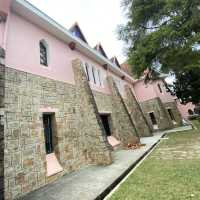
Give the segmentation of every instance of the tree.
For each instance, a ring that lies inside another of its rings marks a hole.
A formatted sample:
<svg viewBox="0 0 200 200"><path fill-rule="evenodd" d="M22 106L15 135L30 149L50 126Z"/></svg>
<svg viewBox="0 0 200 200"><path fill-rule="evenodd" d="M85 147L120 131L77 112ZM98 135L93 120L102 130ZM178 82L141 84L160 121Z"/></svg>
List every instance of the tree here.
<svg viewBox="0 0 200 200"><path fill-rule="evenodd" d="M192 96L191 92L195 91L195 87L199 87L200 77L196 80L196 74L192 71L199 71L200 65L200 0L123 0L123 5L127 15L128 21L125 25L119 27L119 37L126 42L127 48L128 61L133 71L137 76L141 76L145 69L148 68L150 73L153 71L166 72L164 73L173 72L176 77L175 89L176 95L186 101L190 99L200 102L200 91L198 90L198 97L192 98L186 98ZM187 80L188 86L184 87L185 83L181 80ZM194 79L196 84L190 84L190 80Z"/></svg>
<svg viewBox="0 0 200 200"><path fill-rule="evenodd" d="M199 98L200 92L200 68L193 68L193 69L182 71L176 73L176 80L173 85L172 87L174 92L175 92L176 96L182 100L182 103L193 102L194 104L198 104L199 102L200 96Z"/></svg>

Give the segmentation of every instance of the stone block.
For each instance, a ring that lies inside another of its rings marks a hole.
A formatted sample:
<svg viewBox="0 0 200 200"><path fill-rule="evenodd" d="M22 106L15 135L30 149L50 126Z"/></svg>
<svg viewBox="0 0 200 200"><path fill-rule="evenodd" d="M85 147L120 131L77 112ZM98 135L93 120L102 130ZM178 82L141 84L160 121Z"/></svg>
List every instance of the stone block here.
<svg viewBox="0 0 200 200"><path fill-rule="evenodd" d="M23 160L23 168L32 168L34 163L33 159L27 159Z"/></svg>
<svg viewBox="0 0 200 200"><path fill-rule="evenodd" d="M25 184L25 175L22 171L21 173L18 173L15 178L15 181L17 185L21 185Z"/></svg>

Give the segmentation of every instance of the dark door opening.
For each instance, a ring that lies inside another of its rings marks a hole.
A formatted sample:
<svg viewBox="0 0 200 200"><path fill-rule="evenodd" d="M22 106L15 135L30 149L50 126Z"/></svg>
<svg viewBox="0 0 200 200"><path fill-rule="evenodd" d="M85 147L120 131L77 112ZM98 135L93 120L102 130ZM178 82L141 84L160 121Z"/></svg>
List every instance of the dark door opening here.
<svg viewBox="0 0 200 200"><path fill-rule="evenodd" d="M153 125L157 125L157 122L155 116L153 112L152 112L150 113L149 114L149 115L151 119Z"/></svg>
<svg viewBox="0 0 200 200"><path fill-rule="evenodd" d="M107 136L111 136L111 133L109 123L109 115L104 114L100 114L101 120L102 122Z"/></svg>
<svg viewBox="0 0 200 200"><path fill-rule="evenodd" d="M52 115L50 114L43 114L43 125L44 129L45 143L46 153L49 154L53 152L53 146L52 131Z"/></svg>
<svg viewBox="0 0 200 200"><path fill-rule="evenodd" d="M167 109L169 114L172 121L175 121L175 119L171 109Z"/></svg>

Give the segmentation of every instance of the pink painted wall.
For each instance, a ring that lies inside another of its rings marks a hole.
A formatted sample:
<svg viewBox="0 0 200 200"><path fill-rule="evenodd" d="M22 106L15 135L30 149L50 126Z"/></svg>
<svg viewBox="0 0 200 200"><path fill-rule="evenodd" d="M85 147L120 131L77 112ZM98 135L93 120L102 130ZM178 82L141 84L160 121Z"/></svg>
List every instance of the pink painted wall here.
<svg viewBox="0 0 200 200"><path fill-rule="evenodd" d="M154 90L157 96L160 97L161 101L164 103L169 102L173 102L176 97L171 95L169 91L168 93L167 90L165 86L163 81L162 80L157 80L159 81L155 81L153 84ZM160 84L162 90L162 94L160 91L158 87L158 84Z"/></svg>
<svg viewBox="0 0 200 200"><path fill-rule="evenodd" d="M106 82L106 76L111 73L107 71L100 65L93 60L85 56L81 53L76 50L72 51L67 44L33 24L21 17L11 12L9 20L9 24L7 33L6 64L9 67L17 69L23 71L57 80L72 84L74 84L74 76L72 66L72 60L78 58L87 63L94 66L96 68L101 70L102 77L104 78L104 87L99 87L90 82L91 89L98 91L109 94L110 92L109 88ZM39 43L40 39L44 39L48 44L49 52L49 62L48 67L43 66L40 64ZM123 84L127 83L126 81L122 81Z"/></svg>
<svg viewBox="0 0 200 200"><path fill-rule="evenodd" d="M9 12L11 1L12 0L0 0L0 11L1 13L8 14Z"/></svg>
<svg viewBox="0 0 200 200"><path fill-rule="evenodd" d="M137 81L139 82L135 83L134 88L134 92L136 97L139 102L143 102L150 99L156 98L157 96L155 92L154 88L152 84L145 84L144 81Z"/></svg>
<svg viewBox="0 0 200 200"><path fill-rule="evenodd" d="M190 102L185 105L181 104L179 100L177 100L177 106L180 112L182 117L186 119L188 118L189 114L188 115L188 111L190 108L193 112L194 111L195 105Z"/></svg>
<svg viewBox="0 0 200 200"><path fill-rule="evenodd" d="M135 83L134 88L135 94L139 102L141 102L158 97L160 97L161 101L164 103L169 102L173 102L175 98L175 97L170 94L170 93L166 91L166 88L162 80L155 81L152 83L145 84L142 80ZM160 84L162 91L162 93L160 92L158 87L158 83Z"/></svg>
<svg viewBox="0 0 200 200"><path fill-rule="evenodd" d="M29 22L18 16L12 13L10 16L10 19L7 36L6 63L7 66L13 68L23 71L35 74L62 81L74 84L74 79L71 64L71 60L74 59L73 51L70 50L66 44L44 31ZM42 38L48 43L49 49L49 66L47 67L40 65L39 42Z"/></svg>

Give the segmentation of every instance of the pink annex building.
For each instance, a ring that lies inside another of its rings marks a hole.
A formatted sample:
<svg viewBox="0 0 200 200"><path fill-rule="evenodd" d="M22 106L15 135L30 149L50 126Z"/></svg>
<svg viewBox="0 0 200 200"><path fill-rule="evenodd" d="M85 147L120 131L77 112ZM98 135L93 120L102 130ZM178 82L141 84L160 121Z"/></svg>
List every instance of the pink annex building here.
<svg viewBox="0 0 200 200"><path fill-rule="evenodd" d="M54 181L66 174L79 169L85 165L91 164L108 165L113 162L112 152L117 148L125 148L130 144L138 143L141 137L151 137L156 130L163 130L182 125L182 117L187 118L187 111L191 106L185 107L178 103L172 95L167 91L162 77L158 80L146 85L142 79L136 81L122 68L116 57L108 58L101 44L97 44L94 48L89 45L77 22L69 29L63 27L25 0L0 0L0 125L1 133L0 138L1 158L0 182L5 183L0 188L0 192L6 200L15 199Z"/></svg>

